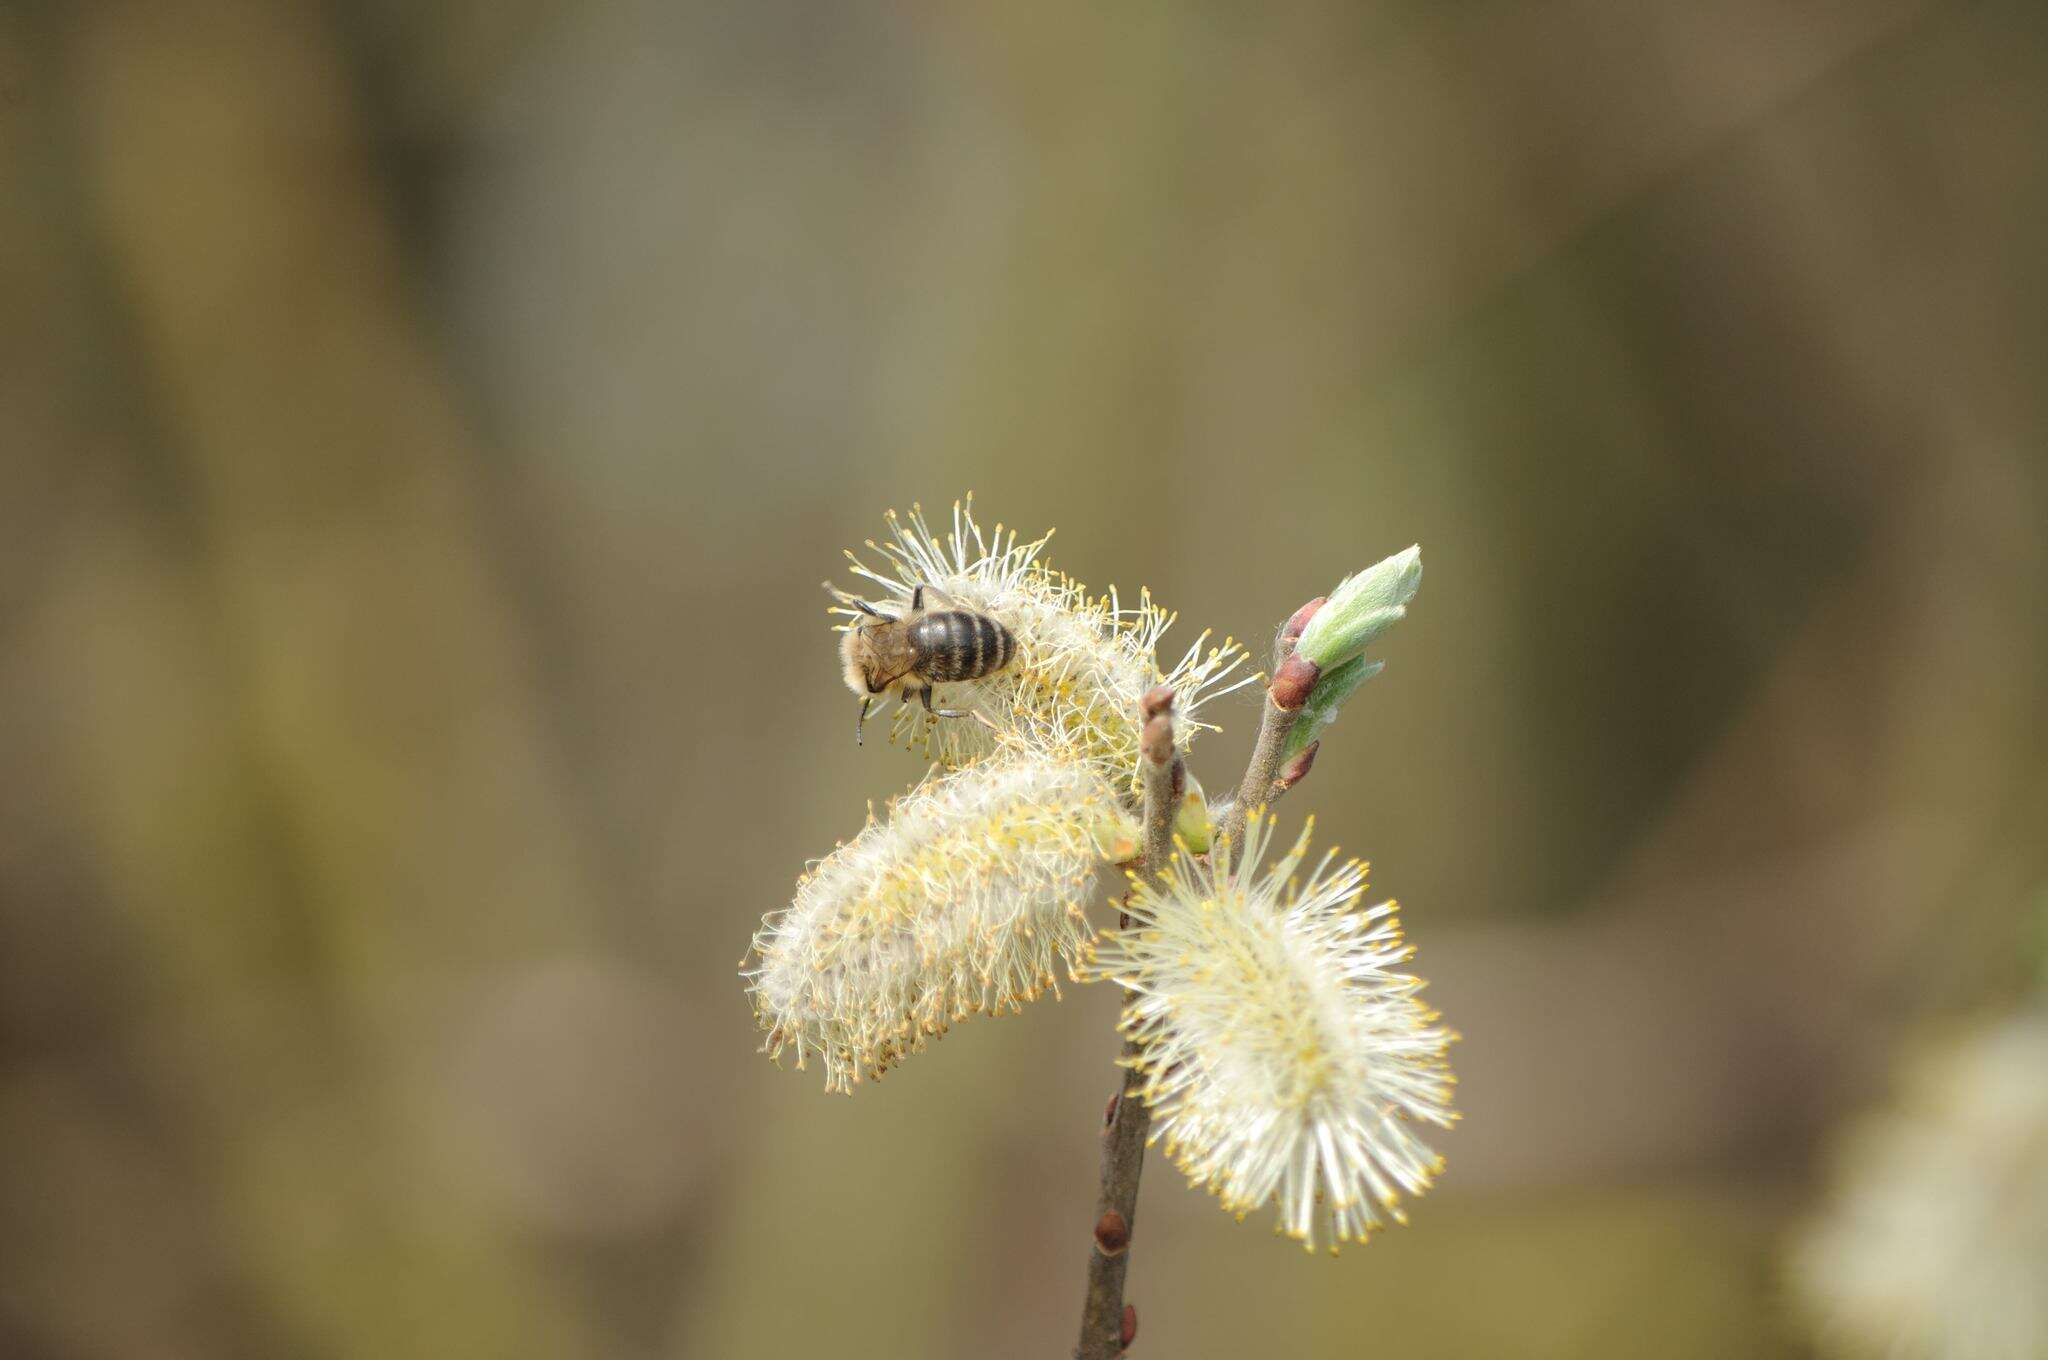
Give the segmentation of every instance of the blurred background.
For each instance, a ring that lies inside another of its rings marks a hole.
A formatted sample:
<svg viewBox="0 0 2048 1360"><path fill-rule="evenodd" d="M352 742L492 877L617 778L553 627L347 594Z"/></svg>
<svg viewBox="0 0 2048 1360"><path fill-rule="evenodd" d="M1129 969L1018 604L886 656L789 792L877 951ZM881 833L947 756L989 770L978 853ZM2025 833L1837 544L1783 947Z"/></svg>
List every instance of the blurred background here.
<svg viewBox="0 0 2048 1360"><path fill-rule="evenodd" d="M1052 560L1092 585L1150 586L1185 622L1255 639L1346 572L1419 540L1428 580L1281 823L1308 813L1402 902L1434 1000L1465 1035L1449 1173L1402 1228L1332 1262L1235 1223L1154 1161L1130 1271L1143 1356L1802 1356L1816 1344L1786 1280L1786 1238L1821 1203L1843 1121L1888 1099L1899 1054L1927 1034L2006 1013L2029 986L2024 920L2048 873L2048 404L2048 11L2033 0L1481 0L1285 6L692 5L640 0L21 0L0 7L0 1345L6 1357L1065 1356L1077 1322L1117 998L1101 987L967 1026L850 1101L764 1061L735 965L804 865L920 772L903 750L853 744L818 585L893 507L974 493L984 519L1058 532ZM1235 782L1258 712L1240 695L1193 754L1212 790Z"/></svg>

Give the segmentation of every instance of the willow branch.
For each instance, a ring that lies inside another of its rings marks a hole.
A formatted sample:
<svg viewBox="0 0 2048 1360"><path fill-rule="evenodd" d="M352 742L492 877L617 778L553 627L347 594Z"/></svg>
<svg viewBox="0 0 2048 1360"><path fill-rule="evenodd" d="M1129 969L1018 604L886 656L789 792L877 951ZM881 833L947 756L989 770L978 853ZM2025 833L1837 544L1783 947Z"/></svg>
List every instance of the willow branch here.
<svg viewBox="0 0 2048 1360"><path fill-rule="evenodd" d="M1096 1223L1089 1258L1086 1295L1076 1360L1113 1360L1136 1336L1136 1314L1123 1300L1128 1257L1151 1113L1139 1090L1141 1079L1133 1063L1138 1047L1127 1038L1122 1051L1124 1073L1121 1087L1106 1109ZM1143 874L1157 884L1173 851L1173 824L1185 781L1184 766L1175 749L1171 689L1161 685L1140 701L1144 722L1139 765L1143 795Z"/></svg>
<svg viewBox="0 0 2048 1360"><path fill-rule="evenodd" d="M1218 839L1229 839L1233 857L1238 855L1249 815L1257 808L1269 806L1310 771L1318 748L1313 744L1290 761L1286 755L1287 742L1301 716L1301 710L1320 675L1320 668L1306 658L1295 655L1295 645L1308 622L1325 601L1320 596L1298 609L1283 625L1276 638L1273 657L1274 674L1268 688L1261 726L1254 750L1235 796L1223 811L1218 828Z"/></svg>

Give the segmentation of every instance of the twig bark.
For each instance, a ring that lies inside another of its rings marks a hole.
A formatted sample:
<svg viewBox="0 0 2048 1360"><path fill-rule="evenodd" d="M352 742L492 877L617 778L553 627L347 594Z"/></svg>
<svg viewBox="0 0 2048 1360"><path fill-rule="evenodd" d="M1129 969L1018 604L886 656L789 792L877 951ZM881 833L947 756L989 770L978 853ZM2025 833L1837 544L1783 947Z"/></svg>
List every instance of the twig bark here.
<svg viewBox="0 0 2048 1360"><path fill-rule="evenodd" d="M1284 624L1276 637L1273 656L1274 674L1267 693L1260 732L1237 793L1222 812L1217 838L1230 841L1233 863L1239 859L1246 823L1252 810L1269 805L1307 773L1316 753L1313 745L1290 762L1285 760L1285 747L1300 716L1301 709L1321 672L1313 662L1295 655L1295 645L1307 623L1324 601L1320 596L1298 609Z"/></svg>
<svg viewBox="0 0 2048 1360"><path fill-rule="evenodd" d="M1135 1337L1136 1310L1124 1304L1123 1291L1151 1110L1139 1093L1141 1078L1131 1063L1137 1046L1127 1039L1123 1046L1124 1074L1120 1091L1110 1101L1105 1118L1097 1217L1089 1259L1086 1296L1076 1360L1114 1360ZM1141 741L1140 771L1143 794L1143 873L1156 883L1173 851L1173 824L1185 782L1184 766L1175 748L1171 689L1163 685L1147 694L1141 704L1145 724Z"/></svg>

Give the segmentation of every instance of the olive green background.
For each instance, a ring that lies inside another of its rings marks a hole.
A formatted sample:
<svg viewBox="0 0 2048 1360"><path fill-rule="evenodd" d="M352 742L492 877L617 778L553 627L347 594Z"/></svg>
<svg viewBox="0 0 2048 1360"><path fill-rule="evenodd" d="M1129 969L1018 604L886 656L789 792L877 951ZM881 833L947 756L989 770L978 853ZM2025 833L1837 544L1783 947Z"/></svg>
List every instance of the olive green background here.
<svg viewBox="0 0 2048 1360"><path fill-rule="evenodd" d="M854 746L817 583L896 506L974 493L986 519L1058 531L1053 560L1091 584L1149 585L1185 622L1256 639L1343 573L1419 540L1422 594L1282 817L1373 860L1456 1027L1464 1122L1413 1224L1330 1261L1234 1223L1154 1160L1130 1270L1143 1356L1799 1356L1779 1243L1814 1200L1837 1122L1881 1095L1901 1041L2008 1001L2024 978L2020 915L2048 874L2048 547L2048 20L2035 2L1613 0L1232 6L695 5L639 0L17 0L0 7L0 1344L7 1357L1056 1357L1078 1317L1115 998L1098 987L967 1026L850 1101L762 1060L735 964L801 869L919 772L902 750ZM1193 755L1212 791L1242 766L1257 710L1235 699Z"/></svg>

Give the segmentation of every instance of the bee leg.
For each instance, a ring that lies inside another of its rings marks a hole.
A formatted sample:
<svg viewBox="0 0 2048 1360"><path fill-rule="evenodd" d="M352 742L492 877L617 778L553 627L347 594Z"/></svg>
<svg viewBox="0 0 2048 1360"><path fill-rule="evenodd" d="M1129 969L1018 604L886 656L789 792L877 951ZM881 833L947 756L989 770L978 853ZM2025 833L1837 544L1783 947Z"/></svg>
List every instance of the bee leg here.
<svg viewBox="0 0 2048 1360"><path fill-rule="evenodd" d="M828 581L822 583L825 590L842 604L851 606L863 613L872 617L885 618L890 617L880 612L866 601L837 587Z"/></svg>
<svg viewBox="0 0 2048 1360"><path fill-rule="evenodd" d="M975 716L964 710L937 709L933 705L933 688L927 685L921 692L921 700L927 712L937 717L958 718Z"/></svg>
<svg viewBox="0 0 2048 1360"><path fill-rule="evenodd" d="M925 609L924 601L927 594L931 595L934 608L950 609L957 607L956 603L936 587L925 583L921 583L914 588L911 606L913 612Z"/></svg>
<svg viewBox="0 0 2048 1360"><path fill-rule="evenodd" d="M862 703L856 725L856 740L857 746L862 744L862 731L865 720L869 713L873 701L872 698L865 698Z"/></svg>

